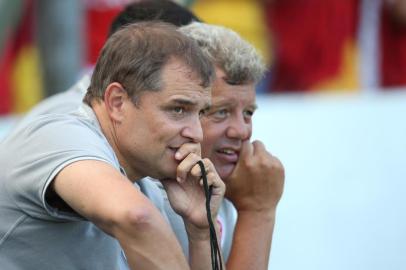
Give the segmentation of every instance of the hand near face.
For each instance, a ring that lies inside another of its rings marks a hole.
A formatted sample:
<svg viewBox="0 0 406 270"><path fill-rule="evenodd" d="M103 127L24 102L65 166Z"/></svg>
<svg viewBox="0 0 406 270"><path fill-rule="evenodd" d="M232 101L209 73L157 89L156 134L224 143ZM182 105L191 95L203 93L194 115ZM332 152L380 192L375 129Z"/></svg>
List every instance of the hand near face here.
<svg viewBox="0 0 406 270"><path fill-rule="evenodd" d="M248 140L243 143L238 162L231 175L226 179L227 187L226 197L232 202L238 211L274 211L282 195L284 183L284 170L283 166L279 160L266 151L265 147L262 142L258 141L251 143Z"/></svg>
<svg viewBox="0 0 406 270"><path fill-rule="evenodd" d="M216 217L225 192L225 186L216 171L211 161L200 157L200 145L189 143L184 145L179 149L175 158L181 161L177 169L177 180L171 179L166 179L161 181L167 193L171 205L175 212L183 217L186 226L191 225L195 228L200 229L208 229L208 224L205 203L206 200L204 192L202 176L200 168L197 162L202 160L206 169L208 185L213 186L210 204L213 221Z"/></svg>

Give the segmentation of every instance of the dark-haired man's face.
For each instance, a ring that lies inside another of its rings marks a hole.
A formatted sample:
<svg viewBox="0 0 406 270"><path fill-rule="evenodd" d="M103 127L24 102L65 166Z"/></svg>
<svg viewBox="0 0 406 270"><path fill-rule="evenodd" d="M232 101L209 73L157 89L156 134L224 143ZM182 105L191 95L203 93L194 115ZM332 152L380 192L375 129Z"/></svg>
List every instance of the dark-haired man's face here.
<svg viewBox="0 0 406 270"><path fill-rule="evenodd" d="M213 162L220 177L224 180L231 174L238 160L242 142L249 139L252 133L252 117L256 109L255 92L255 83L242 85L230 85L224 80L225 74L221 69L216 69L216 79L213 84L212 91L212 105L210 111L201 119L204 135L204 139L202 145L202 156L208 158Z"/></svg>
<svg viewBox="0 0 406 270"><path fill-rule="evenodd" d="M162 84L162 89L158 91L145 91L139 97L137 105L127 105L126 119L118 130L120 148L125 160L133 170L142 176L150 176L158 179L165 178L175 178L176 170L179 162L173 157L180 146L186 143L202 143L203 133L200 121L201 114L210 104L210 90L200 86L200 80L190 72L189 68L179 61L173 60L164 66L161 74Z"/></svg>

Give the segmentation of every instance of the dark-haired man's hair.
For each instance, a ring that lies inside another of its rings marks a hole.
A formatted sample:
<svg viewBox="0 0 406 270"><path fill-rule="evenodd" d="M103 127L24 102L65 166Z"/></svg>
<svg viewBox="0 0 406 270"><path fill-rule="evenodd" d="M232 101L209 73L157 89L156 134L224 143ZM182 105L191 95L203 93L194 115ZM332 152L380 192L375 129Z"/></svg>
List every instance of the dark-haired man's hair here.
<svg viewBox="0 0 406 270"><path fill-rule="evenodd" d="M114 19L111 25L109 35L111 35L119 29L124 26L130 24L138 22L147 21L154 21L156 20L172 24L178 27L183 26L195 21L200 22L201 20L194 15L191 11L184 7L172 1L168 0L143 0L138 2L127 5L125 9Z"/></svg>
<svg viewBox="0 0 406 270"><path fill-rule="evenodd" d="M140 93L144 91L158 91L162 89L161 72L163 68L172 58L182 62L200 82L201 87L209 87L214 77L214 68L211 60L206 57L198 46L197 42L178 31L174 25L160 22L147 21L128 25L115 32L106 42L97 61L84 102L91 106L91 100L103 100L104 96L104 92L108 85L114 82L120 83L131 98L135 104Z"/></svg>

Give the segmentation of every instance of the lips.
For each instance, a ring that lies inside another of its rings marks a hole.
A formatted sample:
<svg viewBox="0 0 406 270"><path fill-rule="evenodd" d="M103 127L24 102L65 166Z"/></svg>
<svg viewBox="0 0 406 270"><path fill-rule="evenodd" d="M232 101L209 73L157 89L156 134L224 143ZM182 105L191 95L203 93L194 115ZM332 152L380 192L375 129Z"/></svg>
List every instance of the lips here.
<svg viewBox="0 0 406 270"><path fill-rule="evenodd" d="M170 154L174 159L176 152L177 152L179 148L177 147L167 147L167 148L170 153Z"/></svg>
<svg viewBox="0 0 406 270"><path fill-rule="evenodd" d="M221 148L216 151L218 158L227 163L236 163L238 160L239 155L239 151L235 149L229 148Z"/></svg>
<svg viewBox="0 0 406 270"><path fill-rule="evenodd" d="M179 147L168 147L170 150L175 152L178 151Z"/></svg>

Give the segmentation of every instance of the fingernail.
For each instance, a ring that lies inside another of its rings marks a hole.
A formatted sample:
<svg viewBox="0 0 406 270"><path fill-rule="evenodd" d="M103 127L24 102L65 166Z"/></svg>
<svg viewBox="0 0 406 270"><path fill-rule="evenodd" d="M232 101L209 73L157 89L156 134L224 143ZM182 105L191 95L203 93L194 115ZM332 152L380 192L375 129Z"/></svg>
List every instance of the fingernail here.
<svg viewBox="0 0 406 270"><path fill-rule="evenodd" d="M175 155L175 159L177 159L177 160L181 158L181 154L178 152L176 152Z"/></svg>
<svg viewBox="0 0 406 270"><path fill-rule="evenodd" d="M178 177L176 178L179 183L183 181L182 180L180 177Z"/></svg>

